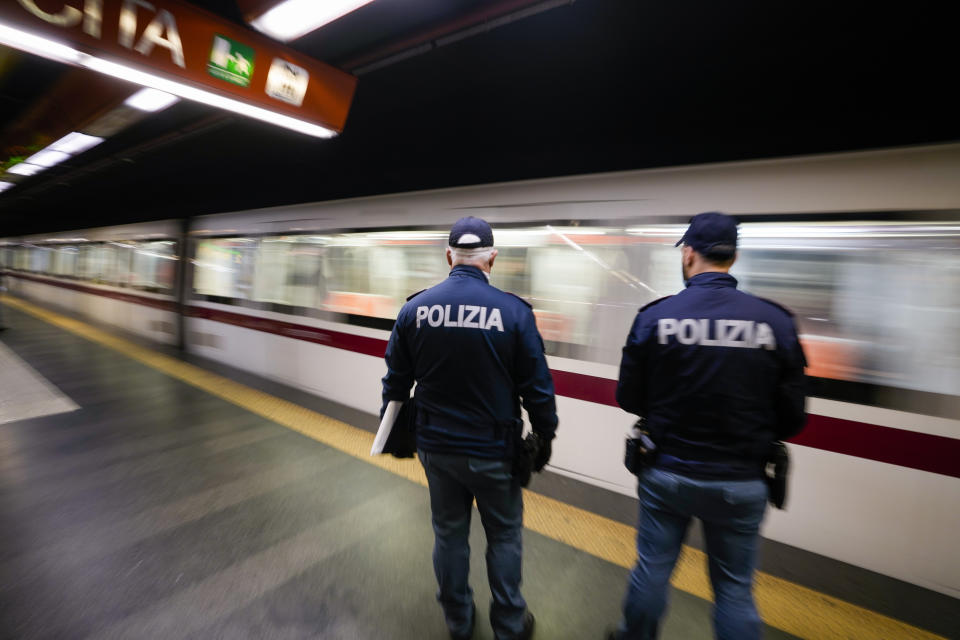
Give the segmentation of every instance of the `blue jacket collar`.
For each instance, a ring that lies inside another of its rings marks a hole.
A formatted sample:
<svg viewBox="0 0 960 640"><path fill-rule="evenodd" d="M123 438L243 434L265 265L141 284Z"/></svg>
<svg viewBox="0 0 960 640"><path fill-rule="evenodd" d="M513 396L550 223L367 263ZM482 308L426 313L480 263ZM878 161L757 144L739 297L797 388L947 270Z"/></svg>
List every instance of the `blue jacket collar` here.
<svg viewBox="0 0 960 640"><path fill-rule="evenodd" d="M684 283L686 287L697 286L716 286L736 288L738 284L737 279L727 273L719 272L703 272L692 277Z"/></svg>
<svg viewBox="0 0 960 640"><path fill-rule="evenodd" d="M448 276L463 276L472 277L487 282L489 277L479 268L471 265L461 265L453 266Z"/></svg>

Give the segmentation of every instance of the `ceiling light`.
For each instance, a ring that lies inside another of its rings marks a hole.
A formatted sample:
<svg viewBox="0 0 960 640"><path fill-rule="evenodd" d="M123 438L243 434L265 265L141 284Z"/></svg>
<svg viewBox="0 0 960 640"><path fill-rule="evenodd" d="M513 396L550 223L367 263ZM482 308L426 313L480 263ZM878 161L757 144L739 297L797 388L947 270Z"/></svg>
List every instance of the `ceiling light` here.
<svg viewBox="0 0 960 640"><path fill-rule="evenodd" d="M57 61L73 64L77 64L82 53L57 41L35 35L0 24L0 43L26 52Z"/></svg>
<svg viewBox="0 0 960 640"><path fill-rule="evenodd" d="M215 107L226 110L315 137L328 138L335 136L336 132L329 128L246 103L205 90L81 52L55 41L0 24L0 45L6 45L53 60L81 66L91 70Z"/></svg>
<svg viewBox="0 0 960 640"><path fill-rule="evenodd" d="M254 28L276 39L284 42L298 38L367 4L373 0L325 0L321 2L316 0L285 0L250 23Z"/></svg>
<svg viewBox="0 0 960 640"><path fill-rule="evenodd" d="M81 65L92 70L125 80L164 91L178 96L237 113L309 135L326 138L333 137L337 133L328 128L213 93L116 63L82 54Z"/></svg>
<svg viewBox="0 0 960 640"><path fill-rule="evenodd" d="M69 154L60 151L56 151L46 148L27 158L25 162L33 165L37 165L45 168L54 166L70 158Z"/></svg>
<svg viewBox="0 0 960 640"><path fill-rule="evenodd" d="M139 91L128 98L124 103L128 106L144 111L151 112L156 112L164 109L179 101L178 97L165 92L150 88L144 88Z"/></svg>
<svg viewBox="0 0 960 640"><path fill-rule="evenodd" d="M11 173L26 176L31 176L45 169L40 166L21 162L7 169L7 173Z"/></svg>
<svg viewBox="0 0 960 640"><path fill-rule="evenodd" d="M72 155L76 155L82 153L103 142L103 138L80 133L76 132L72 132L47 147L47 149Z"/></svg>

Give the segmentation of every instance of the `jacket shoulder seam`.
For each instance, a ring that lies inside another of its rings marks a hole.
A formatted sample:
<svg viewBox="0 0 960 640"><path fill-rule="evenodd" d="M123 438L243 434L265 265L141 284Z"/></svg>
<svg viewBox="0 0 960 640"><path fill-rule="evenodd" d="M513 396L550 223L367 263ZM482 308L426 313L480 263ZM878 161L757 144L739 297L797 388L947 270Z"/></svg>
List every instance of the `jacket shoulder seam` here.
<svg viewBox="0 0 960 640"><path fill-rule="evenodd" d="M782 311L790 317L794 319L795 314L788 308L781 304L770 299L757 296L753 296L758 300L768 304Z"/></svg>
<svg viewBox="0 0 960 640"><path fill-rule="evenodd" d="M525 300L521 297L516 294L506 291L502 292L515 298L532 310L532 304Z"/></svg>
<svg viewBox="0 0 960 640"><path fill-rule="evenodd" d="M669 295L654 300L641 307L638 312L641 312L670 298L674 296Z"/></svg>
<svg viewBox="0 0 960 640"><path fill-rule="evenodd" d="M424 292L428 290L427 289L423 289L421 290L416 292L410 295L406 298L406 301L409 301Z"/></svg>

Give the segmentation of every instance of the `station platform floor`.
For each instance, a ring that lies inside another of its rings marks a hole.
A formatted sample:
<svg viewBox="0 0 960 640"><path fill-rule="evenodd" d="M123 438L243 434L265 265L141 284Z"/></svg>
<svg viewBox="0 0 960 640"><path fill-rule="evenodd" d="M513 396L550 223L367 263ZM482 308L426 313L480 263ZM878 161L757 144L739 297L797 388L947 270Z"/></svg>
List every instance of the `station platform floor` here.
<svg viewBox="0 0 960 640"><path fill-rule="evenodd" d="M93 638L356 639L422 640L448 637L434 594L429 498L418 462L369 455L374 418L282 385L156 346L9 296L0 300L6 331L0 332L0 638L32 639ZM635 501L546 473L536 477L525 495L524 594L537 618L536 639L601 639L604 629L616 622L634 552ZM755 590L769 639L895 639L960 638L960 612L954 599L765 540ZM661 637L666 640L711 639L710 594L703 557L695 536L685 548L673 580L670 609ZM479 614L489 607L482 528L473 518L471 577ZM486 615L478 615L476 640L493 638Z"/></svg>

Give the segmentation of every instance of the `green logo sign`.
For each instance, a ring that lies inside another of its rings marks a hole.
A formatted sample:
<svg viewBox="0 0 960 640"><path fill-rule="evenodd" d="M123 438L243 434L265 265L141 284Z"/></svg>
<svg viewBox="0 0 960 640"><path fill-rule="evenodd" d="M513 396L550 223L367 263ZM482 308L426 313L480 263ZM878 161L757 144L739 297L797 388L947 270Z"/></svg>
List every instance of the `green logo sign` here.
<svg viewBox="0 0 960 640"><path fill-rule="evenodd" d="M210 75L234 84L244 87L249 86L254 68L254 59L255 53L253 48L218 34L214 38L207 69Z"/></svg>

